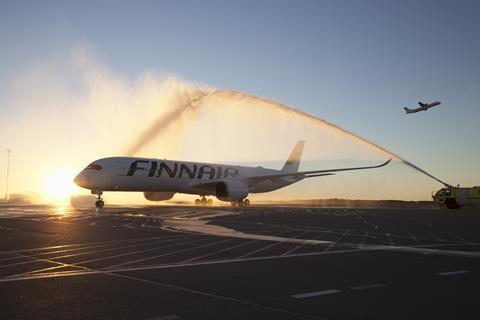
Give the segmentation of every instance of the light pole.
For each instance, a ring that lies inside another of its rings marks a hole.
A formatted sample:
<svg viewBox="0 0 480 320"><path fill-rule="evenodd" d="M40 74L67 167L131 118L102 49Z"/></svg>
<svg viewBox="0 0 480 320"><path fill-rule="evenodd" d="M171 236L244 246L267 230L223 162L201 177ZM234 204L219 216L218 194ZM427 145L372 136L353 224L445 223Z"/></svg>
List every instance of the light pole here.
<svg viewBox="0 0 480 320"><path fill-rule="evenodd" d="M6 149L7 153L7 166L6 183L6 188L5 197L5 201L8 201L8 195L9 177L10 159L10 154L12 150L10 149Z"/></svg>

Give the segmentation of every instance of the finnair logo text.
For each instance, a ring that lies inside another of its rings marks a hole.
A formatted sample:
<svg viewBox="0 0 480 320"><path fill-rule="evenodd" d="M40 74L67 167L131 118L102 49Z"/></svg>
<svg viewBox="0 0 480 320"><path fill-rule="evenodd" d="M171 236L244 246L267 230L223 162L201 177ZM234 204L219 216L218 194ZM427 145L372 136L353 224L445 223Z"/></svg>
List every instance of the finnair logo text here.
<svg viewBox="0 0 480 320"><path fill-rule="evenodd" d="M137 160L132 162L127 173L127 176L131 176L136 175L137 171L146 172L148 177L160 177L165 176L171 178L203 179L210 179L233 178L239 175L238 169L231 167L225 167L205 165L190 164L170 162L141 160Z"/></svg>

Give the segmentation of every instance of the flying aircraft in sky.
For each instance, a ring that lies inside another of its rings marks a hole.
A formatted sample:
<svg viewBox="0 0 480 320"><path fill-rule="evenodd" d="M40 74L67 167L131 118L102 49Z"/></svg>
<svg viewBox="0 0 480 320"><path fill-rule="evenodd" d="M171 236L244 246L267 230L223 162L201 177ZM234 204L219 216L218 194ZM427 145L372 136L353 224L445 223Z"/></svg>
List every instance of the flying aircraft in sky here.
<svg viewBox="0 0 480 320"><path fill-rule="evenodd" d="M414 113L421 111L426 111L430 108L434 107L441 104L441 102L437 101L430 103L417 102L420 106L420 107L415 109L411 109L404 107L404 111L405 110L407 114Z"/></svg>
<svg viewBox="0 0 480 320"><path fill-rule="evenodd" d="M91 190L91 193L97 195L96 207L104 207L104 202L102 198L103 191L132 191L143 192L146 199L153 201L170 200L176 193L195 194L202 198L194 200L197 205L212 205L212 200L205 197L211 195L222 201L229 201L234 206L250 205L250 201L247 197L249 193L263 193L279 189L307 178L332 175L336 172L343 171L379 168L388 164L391 159L381 164L372 166L315 170L311 171L298 171L300 161L304 146L304 141L300 140L295 146L288 159L281 170L268 169L266 168L178 161L130 157L112 157L100 159L91 163L75 177L74 182L79 186Z"/></svg>

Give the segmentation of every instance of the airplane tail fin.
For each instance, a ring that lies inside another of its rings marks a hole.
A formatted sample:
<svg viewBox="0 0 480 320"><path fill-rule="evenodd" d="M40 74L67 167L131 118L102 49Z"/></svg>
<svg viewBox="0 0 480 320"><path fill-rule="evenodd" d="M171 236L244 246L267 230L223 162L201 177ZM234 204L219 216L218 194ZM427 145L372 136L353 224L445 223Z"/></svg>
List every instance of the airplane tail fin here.
<svg viewBox="0 0 480 320"><path fill-rule="evenodd" d="M407 114L412 112L412 110L408 108L404 107L404 109Z"/></svg>
<svg viewBox="0 0 480 320"><path fill-rule="evenodd" d="M295 146L288 159L281 170L285 172L288 173L298 172L298 170L305 142L304 140L299 140Z"/></svg>

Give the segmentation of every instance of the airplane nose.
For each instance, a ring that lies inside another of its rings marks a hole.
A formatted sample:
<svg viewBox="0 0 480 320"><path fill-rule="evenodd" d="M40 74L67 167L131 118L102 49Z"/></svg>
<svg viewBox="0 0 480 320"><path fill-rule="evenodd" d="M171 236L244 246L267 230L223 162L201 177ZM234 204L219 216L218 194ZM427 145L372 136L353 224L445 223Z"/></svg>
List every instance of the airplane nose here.
<svg viewBox="0 0 480 320"><path fill-rule="evenodd" d="M88 177L84 172L80 172L74 179L74 183L79 186L85 188L87 188L88 184Z"/></svg>

